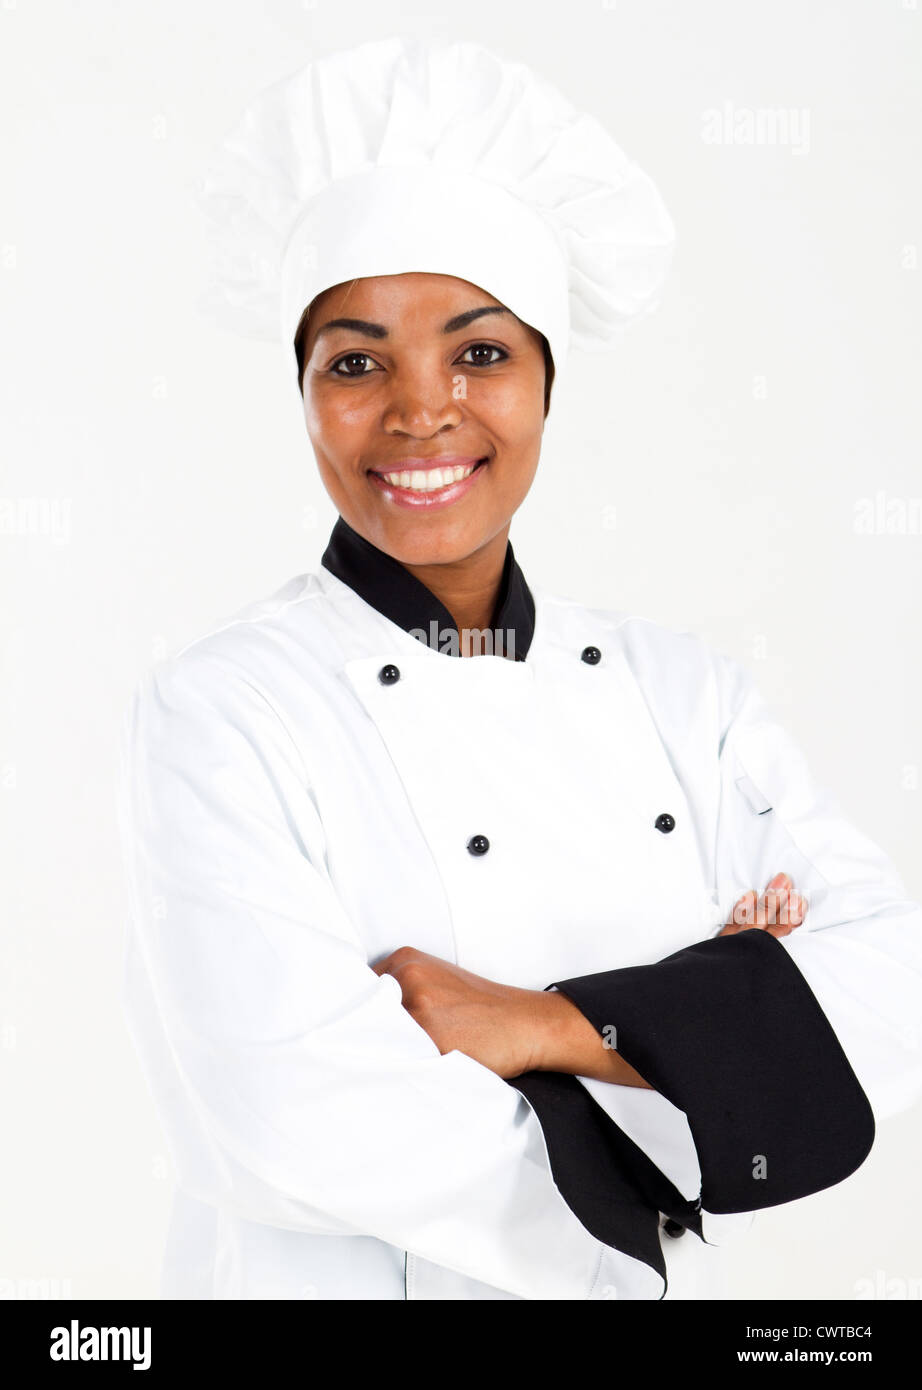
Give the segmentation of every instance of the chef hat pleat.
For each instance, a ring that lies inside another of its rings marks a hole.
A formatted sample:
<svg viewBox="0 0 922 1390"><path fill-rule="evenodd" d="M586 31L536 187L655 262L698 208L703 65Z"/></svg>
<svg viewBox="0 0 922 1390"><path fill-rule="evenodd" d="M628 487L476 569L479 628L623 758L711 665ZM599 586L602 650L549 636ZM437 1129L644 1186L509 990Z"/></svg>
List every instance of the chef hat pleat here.
<svg viewBox="0 0 922 1390"><path fill-rule="evenodd" d="M416 271L452 275L477 285L547 337L558 373L572 347L592 352L613 346L626 326L658 305L676 238L673 225L654 182L622 151L598 119L575 108L557 89L522 63L508 60L472 41L398 37L368 42L317 59L260 92L213 153L196 190L206 221L212 276L198 306L214 321L245 336L280 340L293 361L293 339L305 308L323 290L354 279Z"/></svg>

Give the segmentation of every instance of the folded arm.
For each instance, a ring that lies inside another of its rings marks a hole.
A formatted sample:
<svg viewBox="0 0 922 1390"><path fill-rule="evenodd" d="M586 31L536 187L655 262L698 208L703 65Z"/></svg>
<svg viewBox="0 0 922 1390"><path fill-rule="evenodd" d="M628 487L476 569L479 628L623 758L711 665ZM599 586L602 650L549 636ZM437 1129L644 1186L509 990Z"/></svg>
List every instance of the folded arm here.
<svg viewBox="0 0 922 1390"><path fill-rule="evenodd" d="M559 1072L615 1084L651 1089L650 1084L617 1050L617 1028L611 1024L597 1028L568 996L554 988L540 991L508 986L475 974L455 964L406 945L374 964L377 975L390 974L400 984L403 1006L444 1054L457 1049L508 1080L531 1070ZM753 891L740 896L720 935L732 935L744 930L760 929L780 938L802 923L806 908L802 898L794 892L789 875L778 873L760 898Z"/></svg>
<svg viewBox="0 0 922 1390"><path fill-rule="evenodd" d="M604 1250L555 1186L535 1112L502 1079L457 1050L445 1056L406 1012L395 979L376 975L327 873L323 827L300 754L268 699L233 667L204 650L160 666L139 687L125 718L120 812L131 899L124 982L128 1018L165 1125L183 1188L199 1199L253 1221L310 1233L369 1235L523 1298L583 1299L601 1297L599 1282L619 1281L621 1249ZM652 1296L659 1294L660 1278L644 1267Z"/></svg>
<svg viewBox="0 0 922 1390"><path fill-rule="evenodd" d="M568 1081L576 1076L614 1123L625 1109L618 1095L624 1086L653 1091L686 1116L701 1176L696 1209L718 1214L742 1213L792 1200L840 1182L864 1162L874 1139L874 1117L904 1108L922 1093L922 1053L917 1022L922 1002L922 917L885 854L847 820L831 795L813 781L799 748L771 716L747 672L715 653L721 728L716 756L721 795L713 868L723 911L737 898L721 931L658 962L556 982L546 993L507 991L505 1020L495 1011L494 1022L519 1039L495 1068L534 1103L548 1132L593 1122ZM436 1010L431 987L411 990L405 1004L412 1010L422 995L423 1025L440 1043L465 1048L489 1066L496 1064L484 1034L466 1037L455 1015ZM764 883L780 865L786 872L786 924L756 908L750 883ZM648 1174L649 1147L626 1158ZM666 1211L656 1182L647 1185Z"/></svg>

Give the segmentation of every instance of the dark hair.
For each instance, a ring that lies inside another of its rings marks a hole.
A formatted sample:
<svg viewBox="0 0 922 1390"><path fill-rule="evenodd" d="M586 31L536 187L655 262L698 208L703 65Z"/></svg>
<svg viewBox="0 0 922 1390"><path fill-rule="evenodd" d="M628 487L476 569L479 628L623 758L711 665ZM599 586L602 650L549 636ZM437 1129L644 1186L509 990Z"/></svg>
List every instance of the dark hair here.
<svg viewBox="0 0 922 1390"><path fill-rule="evenodd" d="M313 304L313 300L302 315L294 339L294 345L297 367L297 380L299 392L303 393L303 377L305 365L304 347L306 338L309 316ZM551 393L555 372L554 364L549 344L545 336L540 334L545 366L544 407L544 414L546 419L549 410Z"/></svg>

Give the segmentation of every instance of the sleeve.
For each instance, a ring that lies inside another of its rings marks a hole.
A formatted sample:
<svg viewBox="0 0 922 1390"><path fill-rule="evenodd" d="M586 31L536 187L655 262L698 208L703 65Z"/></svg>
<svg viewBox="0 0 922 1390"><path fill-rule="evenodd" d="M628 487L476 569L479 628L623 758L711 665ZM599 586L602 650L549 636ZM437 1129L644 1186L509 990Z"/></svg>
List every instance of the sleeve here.
<svg viewBox="0 0 922 1390"><path fill-rule="evenodd" d="M697 1155L701 1189L690 1211L720 1214L747 1213L800 1198L844 1180L863 1162L872 1146L877 1119L906 1108L922 1094L922 1066L918 1022L922 1000L922 916L884 852L851 824L828 791L816 785L796 744L772 716L749 675L729 658L718 656L717 681L722 714L718 753L719 814L713 855L721 922L744 890L763 887L776 872L785 870L809 903L805 923L780 940L757 928L696 942L659 962L553 982L608 1037L667 1103L685 1113ZM591 1095L622 1088L586 1082ZM702 1234L677 1208L675 1218Z"/></svg>
<svg viewBox="0 0 922 1390"><path fill-rule="evenodd" d="M124 717L119 815L131 902L122 996L128 1022L180 1171L180 1184L195 1197L257 1222L315 1234L367 1234L499 1289L530 1299L595 1299L621 1281L620 1251L606 1250L571 1210L553 1180L541 1129L533 1110L498 1076L458 1051L443 1055L402 1006L398 981L376 975L327 871L322 821L299 751L265 693L228 662L185 654L156 668L137 687Z"/></svg>

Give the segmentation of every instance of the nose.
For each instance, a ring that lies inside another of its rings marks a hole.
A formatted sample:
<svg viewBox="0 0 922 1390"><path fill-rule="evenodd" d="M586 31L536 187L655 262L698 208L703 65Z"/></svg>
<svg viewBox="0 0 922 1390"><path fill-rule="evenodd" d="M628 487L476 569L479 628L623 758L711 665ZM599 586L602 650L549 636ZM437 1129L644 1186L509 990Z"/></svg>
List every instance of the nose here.
<svg viewBox="0 0 922 1390"><path fill-rule="evenodd" d="M429 437L444 429L457 426L463 420L462 399L457 393L459 374L437 369L418 367L395 372L390 379L391 388L383 416L383 427L389 433L404 434L416 437Z"/></svg>

